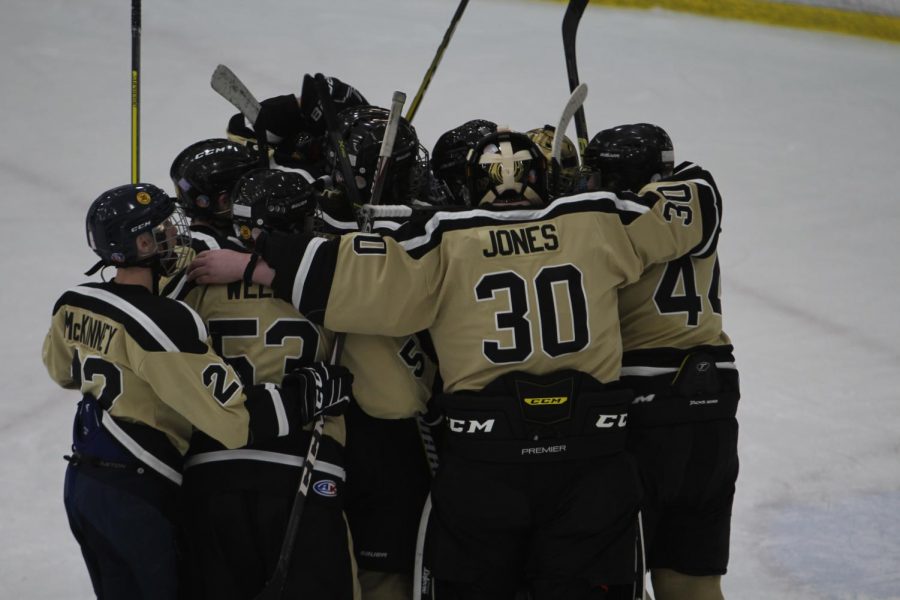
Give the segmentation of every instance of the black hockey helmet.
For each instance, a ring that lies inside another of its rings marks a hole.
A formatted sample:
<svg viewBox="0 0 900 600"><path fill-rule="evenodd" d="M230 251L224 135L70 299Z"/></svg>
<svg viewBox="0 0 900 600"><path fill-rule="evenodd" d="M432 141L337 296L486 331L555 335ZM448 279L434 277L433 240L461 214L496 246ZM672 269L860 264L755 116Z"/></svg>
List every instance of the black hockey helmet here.
<svg viewBox="0 0 900 600"><path fill-rule="evenodd" d="M299 172L260 168L244 174L235 186L232 196L233 205L232 216L235 231L242 241L252 241L252 229L256 228L289 232L297 232L302 231L313 215L316 207L316 196L312 185Z"/></svg>
<svg viewBox="0 0 900 600"><path fill-rule="evenodd" d="M549 200L547 181L547 161L542 152L528 136L522 133L501 129L478 141L469 153L466 164L467 186L473 205L491 204L500 205L545 205Z"/></svg>
<svg viewBox="0 0 900 600"><path fill-rule="evenodd" d="M482 138L498 129L496 123L480 119L468 121L459 126L447 131L440 136L435 144L431 153L430 163L434 176L446 186L453 204L464 205L470 204L466 182L466 161L469 150Z"/></svg>
<svg viewBox="0 0 900 600"><path fill-rule="evenodd" d="M555 127L547 124L542 127L533 129L527 132L528 137L539 147L548 162L550 188L554 196L560 196L568 194L574 189L579 177L580 169L578 152L574 143L569 137L564 135L561 147L560 166L558 171L552 163L552 146L556 134Z"/></svg>
<svg viewBox="0 0 900 600"><path fill-rule="evenodd" d="M645 185L671 175L674 168L674 154L672 141L664 129L656 125L645 123L623 125L601 131L595 135L586 147L584 159L585 166L591 171L598 172L602 188L614 191L628 190L636 192Z"/></svg>
<svg viewBox="0 0 900 600"><path fill-rule="evenodd" d="M383 138L387 127L389 110L379 107L367 105L342 110L338 115L338 132L340 140L344 143L354 175L361 202L365 203L369 201ZM407 204L417 189L420 179L419 142L414 127L401 116L392 152L392 162L386 175L383 191L382 203ZM326 162L335 182L340 185L344 184L338 156L334 148L326 149Z"/></svg>
<svg viewBox="0 0 900 600"><path fill-rule="evenodd" d="M190 145L177 155L170 168L170 176L175 187L177 200L189 217L208 219L219 225L226 225L230 222L231 212L230 194L236 182L244 173L259 166L259 157L248 147L227 139L214 138L200 141Z"/></svg>
<svg viewBox="0 0 900 600"><path fill-rule="evenodd" d="M187 224L175 201L159 188L150 184L139 183L120 186L107 191L94 200L88 211L86 219L86 231L88 244L101 260L87 274L93 274L101 266L129 267L140 266L153 268L158 274L171 275L186 266L188 253L182 251L176 246L190 246L190 234Z"/></svg>

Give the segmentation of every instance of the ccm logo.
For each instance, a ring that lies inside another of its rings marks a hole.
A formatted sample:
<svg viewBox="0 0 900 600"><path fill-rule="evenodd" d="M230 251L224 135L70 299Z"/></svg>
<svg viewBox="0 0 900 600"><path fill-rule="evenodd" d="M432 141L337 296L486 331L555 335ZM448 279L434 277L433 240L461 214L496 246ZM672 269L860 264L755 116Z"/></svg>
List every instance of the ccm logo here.
<svg viewBox="0 0 900 600"><path fill-rule="evenodd" d="M450 418L448 421L448 426L451 431L458 433L475 433L480 431L485 433L489 433L492 431L495 421L494 419L489 419L483 422L475 420L457 419Z"/></svg>
<svg viewBox="0 0 900 600"><path fill-rule="evenodd" d="M606 415L600 415L595 425L598 428L612 428L616 427L619 428L625 427L627 422L627 413L622 414Z"/></svg>

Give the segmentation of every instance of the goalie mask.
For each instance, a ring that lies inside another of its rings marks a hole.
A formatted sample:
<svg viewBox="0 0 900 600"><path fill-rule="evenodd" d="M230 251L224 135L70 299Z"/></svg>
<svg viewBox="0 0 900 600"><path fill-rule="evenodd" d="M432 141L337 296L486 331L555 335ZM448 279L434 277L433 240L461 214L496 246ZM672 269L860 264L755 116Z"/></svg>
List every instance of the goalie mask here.
<svg viewBox="0 0 900 600"><path fill-rule="evenodd" d="M645 123L637 123L604 130L597 133L586 147L584 159L586 168L593 172L591 188L601 188L616 192L626 190L637 192L646 184L657 181L672 174L674 166L674 154L671 139L661 127ZM596 181L599 174L599 185Z"/></svg>
<svg viewBox="0 0 900 600"><path fill-rule="evenodd" d="M295 172L261 168L246 173L235 186L232 198L233 202L232 217L235 232L243 242L252 242L252 232L253 228L286 232L291 233L303 231L311 222L316 205L315 193L312 186L302 174Z"/></svg>
<svg viewBox="0 0 900 600"><path fill-rule="evenodd" d="M259 166L259 159L248 147L226 139L208 139L193 144L184 149L174 160L170 169L170 176L175 187L177 199L186 214L192 218L206 219L219 226L227 226L231 218L231 192L237 180L245 173Z"/></svg>
<svg viewBox="0 0 900 600"><path fill-rule="evenodd" d="M574 143L569 137L564 135L562 143L559 170L552 162L552 147L555 135L555 128L550 125L545 125L541 128L533 129L527 132L528 137L537 145L548 161L549 187L554 197L566 195L573 191L578 180L580 170L578 152Z"/></svg>
<svg viewBox="0 0 900 600"><path fill-rule="evenodd" d="M467 186L473 205L542 206L549 201L547 182L547 159L526 134L502 130L482 138L470 151L466 162Z"/></svg>
<svg viewBox="0 0 900 600"><path fill-rule="evenodd" d="M491 121L483 120L471 120L453 129L447 131L439 137L432 150L430 162L434 177L445 185L453 204L462 205L471 205L466 182L466 161L469 150L482 138L497 130L497 125Z"/></svg>
<svg viewBox="0 0 900 600"><path fill-rule="evenodd" d="M101 260L87 274L93 274L102 266L129 267L137 266L152 268L155 274L169 276L184 268L190 255L178 246L190 246L190 234L187 223L174 200L159 188L150 184L139 183L120 186L104 192L92 204L88 211L86 219L86 231L88 244Z"/></svg>
<svg viewBox="0 0 900 600"><path fill-rule="evenodd" d="M342 110L338 116L338 134L346 149L360 199L363 204L369 201L373 184L383 137L387 127L389 110L373 106L361 106ZM381 202L385 204L408 204L418 189L421 178L418 139L414 127L401 116L392 151L392 161L386 174ZM338 156L334 148L329 147L326 151L326 162L335 182L344 186L343 177Z"/></svg>

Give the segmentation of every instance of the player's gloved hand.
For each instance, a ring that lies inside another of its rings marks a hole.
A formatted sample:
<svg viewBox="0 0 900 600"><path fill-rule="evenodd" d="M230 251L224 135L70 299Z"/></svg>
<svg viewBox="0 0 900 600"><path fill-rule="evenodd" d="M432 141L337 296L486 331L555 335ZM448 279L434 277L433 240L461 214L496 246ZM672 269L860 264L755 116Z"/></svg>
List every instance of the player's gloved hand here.
<svg viewBox="0 0 900 600"><path fill-rule="evenodd" d="M324 135L327 130L322 109L315 84L313 75L305 74L303 81L300 99L300 110L305 116L309 131L315 135ZM358 90L335 77L326 76L330 93L336 112L340 112L344 108L368 104L367 100Z"/></svg>
<svg viewBox="0 0 900 600"><path fill-rule="evenodd" d="M349 405L352 392L353 375L345 367L318 362L308 366L296 369L285 375L281 386L284 394L299 404L301 422L304 426L320 415L338 416L344 413Z"/></svg>

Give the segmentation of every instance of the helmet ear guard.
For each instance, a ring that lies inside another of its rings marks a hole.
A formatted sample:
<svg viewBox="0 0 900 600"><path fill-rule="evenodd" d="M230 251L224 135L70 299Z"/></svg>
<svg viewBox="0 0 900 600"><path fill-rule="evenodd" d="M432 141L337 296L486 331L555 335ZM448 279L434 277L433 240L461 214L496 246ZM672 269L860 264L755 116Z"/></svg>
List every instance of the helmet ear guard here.
<svg viewBox="0 0 900 600"><path fill-rule="evenodd" d="M545 205L549 200L547 177L547 161L542 152L527 135L499 128L495 133L482 137L469 152L466 163L467 187L473 204L514 205Z"/></svg>

